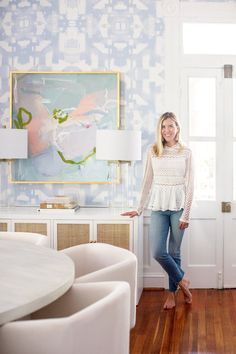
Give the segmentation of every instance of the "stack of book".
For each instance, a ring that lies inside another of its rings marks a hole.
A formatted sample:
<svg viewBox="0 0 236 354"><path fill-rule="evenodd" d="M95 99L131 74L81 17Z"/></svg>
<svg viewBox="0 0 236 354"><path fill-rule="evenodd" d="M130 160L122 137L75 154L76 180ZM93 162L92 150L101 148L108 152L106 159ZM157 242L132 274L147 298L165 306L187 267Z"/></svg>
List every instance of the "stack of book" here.
<svg viewBox="0 0 236 354"><path fill-rule="evenodd" d="M49 213L47 212L55 213L59 213L57 212L64 213L74 213L78 211L79 210L79 206L77 202L72 198L67 196L56 196L41 202L38 211L42 213Z"/></svg>

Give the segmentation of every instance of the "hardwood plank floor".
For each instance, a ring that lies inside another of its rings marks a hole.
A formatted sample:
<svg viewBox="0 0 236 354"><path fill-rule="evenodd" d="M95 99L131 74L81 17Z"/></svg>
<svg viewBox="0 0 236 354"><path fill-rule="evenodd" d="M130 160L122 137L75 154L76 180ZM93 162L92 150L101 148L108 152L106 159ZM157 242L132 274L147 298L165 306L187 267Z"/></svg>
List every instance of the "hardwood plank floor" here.
<svg viewBox="0 0 236 354"><path fill-rule="evenodd" d="M180 290L177 295L177 306L171 310L163 310L163 306L167 292L164 290L145 290L137 307L137 318L135 328L131 331L130 350L130 354L180 354L201 353L208 354L212 353L236 354L236 289L215 290L215 289L195 289L191 290L193 297L193 302L190 306L185 304Z"/></svg>

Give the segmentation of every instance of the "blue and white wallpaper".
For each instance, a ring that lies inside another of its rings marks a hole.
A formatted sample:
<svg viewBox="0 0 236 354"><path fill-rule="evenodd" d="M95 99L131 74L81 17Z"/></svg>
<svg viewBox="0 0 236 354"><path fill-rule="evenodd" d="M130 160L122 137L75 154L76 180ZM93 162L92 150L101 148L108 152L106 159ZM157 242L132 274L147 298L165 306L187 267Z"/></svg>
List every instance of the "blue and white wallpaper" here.
<svg viewBox="0 0 236 354"><path fill-rule="evenodd" d="M10 126L10 112L9 75L10 71L105 71L118 71L121 75L121 85L120 116L122 125L127 129L133 129L142 130L143 157L145 155L147 146L154 140L157 117L162 113L163 101L164 74L163 35L165 30L163 19L158 12L158 1L152 0L1 0L0 6L0 125ZM8 182L6 163L1 162L1 190L0 197L1 205L37 205L47 197L60 194L72 195L78 199L81 205L107 205L109 190L109 185L57 184L12 184ZM137 162L135 168L135 183L134 204L138 198L143 172L143 162Z"/></svg>

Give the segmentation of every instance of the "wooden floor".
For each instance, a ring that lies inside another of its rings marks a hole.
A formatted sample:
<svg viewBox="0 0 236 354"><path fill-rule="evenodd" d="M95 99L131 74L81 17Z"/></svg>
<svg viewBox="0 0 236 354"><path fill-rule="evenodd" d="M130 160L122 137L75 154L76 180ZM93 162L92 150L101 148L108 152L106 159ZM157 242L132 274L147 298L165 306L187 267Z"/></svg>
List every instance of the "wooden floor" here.
<svg viewBox="0 0 236 354"><path fill-rule="evenodd" d="M164 290L144 291L137 309L137 318L135 328L131 331L130 354L161 354L212 353L236 354L236 289L219 290L205 289L192 290L193 298L193 302L191 306L184 303L182 294L179 290L177 297L177 306L171 310L163 310L163 305L167 292Z"/></svg>

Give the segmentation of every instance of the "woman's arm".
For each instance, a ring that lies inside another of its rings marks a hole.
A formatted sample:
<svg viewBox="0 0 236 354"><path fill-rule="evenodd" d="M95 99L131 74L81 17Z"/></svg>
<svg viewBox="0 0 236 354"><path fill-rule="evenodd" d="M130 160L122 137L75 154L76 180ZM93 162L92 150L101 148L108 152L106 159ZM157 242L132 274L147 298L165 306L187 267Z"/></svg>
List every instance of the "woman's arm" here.
<svg viewBox="0 0 236 354"><path fill-rule="evenodd" d="M194 183L194 176L193 161L192 154L191 150L189 150L189 154L187 158L186 174L185 179L185 187L186 187L185 191L186 193L185 198L185 202L184 209L182 215L180 219L180 222L187 223L189 223L189 219L190 211L192 204L193 199Z"/></svg>

